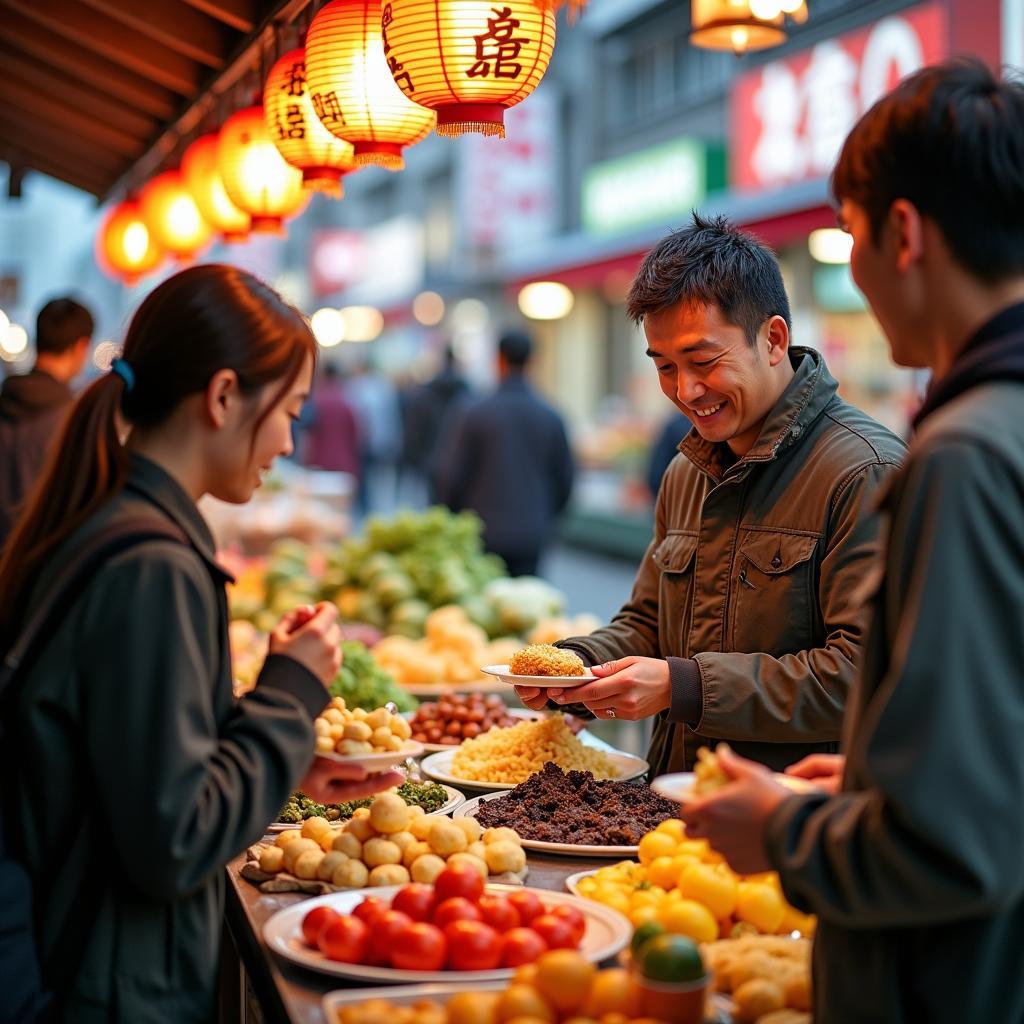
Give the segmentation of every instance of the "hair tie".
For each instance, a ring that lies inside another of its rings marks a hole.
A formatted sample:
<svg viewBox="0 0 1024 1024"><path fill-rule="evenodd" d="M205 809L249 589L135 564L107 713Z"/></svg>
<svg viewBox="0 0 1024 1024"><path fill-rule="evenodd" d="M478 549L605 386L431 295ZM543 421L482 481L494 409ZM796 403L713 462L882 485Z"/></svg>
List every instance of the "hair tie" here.
<svg viewBox="0 0 1024 1024"><path fill-rule="evenodd" d="M111 372L119 376L123 380L125 387L125 392L128 393L132 391L135 385L135 375L129 363L122 358L115 358L111 364Z"/></svg>

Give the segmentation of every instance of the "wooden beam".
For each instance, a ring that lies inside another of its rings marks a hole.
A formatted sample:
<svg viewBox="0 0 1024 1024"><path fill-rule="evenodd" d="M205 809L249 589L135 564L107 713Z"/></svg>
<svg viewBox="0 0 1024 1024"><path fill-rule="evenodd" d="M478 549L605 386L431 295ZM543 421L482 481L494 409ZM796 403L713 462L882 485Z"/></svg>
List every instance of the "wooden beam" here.
<svg viewBox="0 0 1024 1024"><path fill-rule="evenodd" d="M5 106L0 109L0 144L15 144L23 140L40 151L60 151L113 174L121 173L130 162L128 158L102 146L91 139L63 129L56 129L50 124L19 108Z"/></svg>
<svg viewBox="0 0 1024 1024"><path fill-rule="evenodd" d="M35 154L22 150L0 146L0 159L15 167L44 174L71 185L98 198L102 194L106 183L90 176L87 172L62 165L51 157L40 154Z"/></svg>
<svg viewBox="0 0 1024 1024"><path fill-rule="evenodd" d="M47 98L29 87L12 80L0 79L0 102L17 106L36 115L54 127L56 133L65 128L85 137L90 138L122 155L133 158L138 156L146 149L146 140L138 138L111 126L90 116L71 109L58 101Z"/></svg>
<svg viewBox="0 0 1024 1024"><path fill-rule="evenodd" d="M249 33L255 27L258 15L257 7L260 5L253 0L184 0L189 6L223 23L240 32Z"/></svg>
<svg viewBox="0 0 1024 1024"><path fill-rule="evenodd" d="M78 0L0 0L0 1L66 38L183 96L192 97L201 84L201 69L193 62L107 16L97 13Z"/></svg>
<svg viewBox="0 0 1024 1024"><path fill-rule="evenodd" d="M176 0L149 0L143 5L134 0L83 0L87 5L189 59L216 69L221 67L229 48L231 31L218 22Z"/></svg>
<svg viewBox="0 0 1024 1024"><path fill-rule="evenodd" d="M63 70L68 74L130 105L140 111L162 120L170 120L177 108L180 98L172 92L59 36L45 30L36 22L13 10L3 13L4 32L7 42L27 55Z"/></svg>
<svg viewBox="0 0 1024 1024"><path fill-rule="evenodd" d="M44 66L0 42L0 64L8 75L48 97L109 124L115 125L131 135L145 139L150 139L158 128L158 122L153 118L138 113L122 103L76 80L57 69Z"/></svg>

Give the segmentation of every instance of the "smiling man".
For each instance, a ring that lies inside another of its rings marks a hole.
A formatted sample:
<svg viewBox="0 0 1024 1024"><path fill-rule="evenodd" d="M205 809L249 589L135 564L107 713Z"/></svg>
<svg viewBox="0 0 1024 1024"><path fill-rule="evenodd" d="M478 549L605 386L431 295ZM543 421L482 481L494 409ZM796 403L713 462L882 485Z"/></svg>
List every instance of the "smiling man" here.
<svg viewBox="0 0 1024 1024"><path fill-rule="evenodd" d="M857 672L862 633L856 586L878 552L878 522L871 504L877 488L899 465L905 447L896 436L837 396L837 385L817 351L790 346L790 308L777 260L767 248L723 219L694 216L692 225L663 239L645 259L627 298L628 314L644 328L650 357L665 396L693 423L662 483L657 502L655 531L629 600L610 624L591 635L561 642L587 661L600 680L577 689L546 693L572 712L630 719L657 716L650 755L653 774L692 768L698 748L723 739L747 756L779 770L811 753L836 751L849 688ZM544 706L548 695L529 687L518 691L530 707Z"/></svg>

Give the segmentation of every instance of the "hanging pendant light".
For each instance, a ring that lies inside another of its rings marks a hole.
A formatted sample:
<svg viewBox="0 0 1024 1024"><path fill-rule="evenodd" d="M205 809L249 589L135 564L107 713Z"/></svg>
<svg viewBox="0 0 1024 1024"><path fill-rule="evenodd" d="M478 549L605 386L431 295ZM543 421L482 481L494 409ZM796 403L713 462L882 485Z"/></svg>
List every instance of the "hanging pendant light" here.
<svg viewBox="0 0 1024 1024"><path fill-rule="evenodd" d="M253 232L283 234L283 220L301 213L309 199L302 185L302 172L285 161L271 140L266 128L262 106L253 106L237 112L226 121L219 135L217 154L217 166L228 196L237 207L250 215Z"/></svg>
<svg viewBox="0 0 1024 1024"><path fill-rule="evenodd" d="M169 170L158 175L147 183L140 195L141 212L157 243L166 251L182 260L191 260L211 242L212 230L203 217L192 195L186 187L179 171Z"/></svg>
<svg viewBox="0 0 1024 1024"><path fill-rule="evenodd" d="M218 170L217 159L218 134L212 133L199 137L188 147L182 159L181 171L184 182L204 217L211 227L220 233L223 241L233 243L243 242L248 238L251 228L251 216L237 207L229 198Z"/></svg>
<svg viewBox="0 0 1024 1024"><path fill-rule="evenodd" d="M796 22L806 21L807 13L805 0L692 0L692 30L690 38L693 45L712 50L732 51L737 55L778 45L786 41L785 19L788 14Z"/></svg>
<svg viewBox="0 0 1024 1024"><path fill-rule="evenodd" d="M305 60L310 99L319 119L331 133L353 143L355 166L376 165L395 171L404 168L403 149L422 140L435 126L435 115L409 99L395 83L383 50L380 0L332 0L314 17L307 34Z"/></svg>
<svg viewBox="0 0 1024 1024"><path fill-rule="evenodd" d="M385 0L382 13L383 49L395 82L410 99L437 112L437 134L450 137L472 132L504 137L504 111L527 97L539 83L548 66L555 43L555 13L533 0Z"/></svg>
<svg viewBox="0 0 1024 1024"><path fill-rule="evenodd" d="M342 195L341 177L355 169L353 145L328 131L317 117L310 99L306 80L305 49L299 48L287 53L276 62L268 75L264 90L264 113L270 138L286 161L301 170L304 186L339 197Z"/></svg>
<svg viewBox="0 0 1024 1024"><path fill-rule="evenodd" d="M97 235L96 255L99 265L108 276L121 278L126 285L133 286L143 276L155 270L164 259L164 252L160 249L142 216L139 204L135 199L129 199L118 204L106 216Z"/></svg>

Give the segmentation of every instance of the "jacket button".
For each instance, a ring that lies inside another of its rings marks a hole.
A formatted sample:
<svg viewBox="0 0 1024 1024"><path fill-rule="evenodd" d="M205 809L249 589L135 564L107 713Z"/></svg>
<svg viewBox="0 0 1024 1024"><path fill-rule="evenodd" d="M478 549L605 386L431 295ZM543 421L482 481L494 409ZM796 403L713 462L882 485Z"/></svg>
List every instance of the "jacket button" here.
<svg viewBox="0 0 1024 1024"><path fill-rule="evenodd" d="M797 438L802 434L802 427L798 424L792 427L791 433L794 438Z"/></svg>
<svg viewBox="0 0 1024 1024"><path fill-rule="evenodd" d="M772 567L779 568L782 564L782 560L779 554L776 554L773 558L771 562Z"/></svg>

